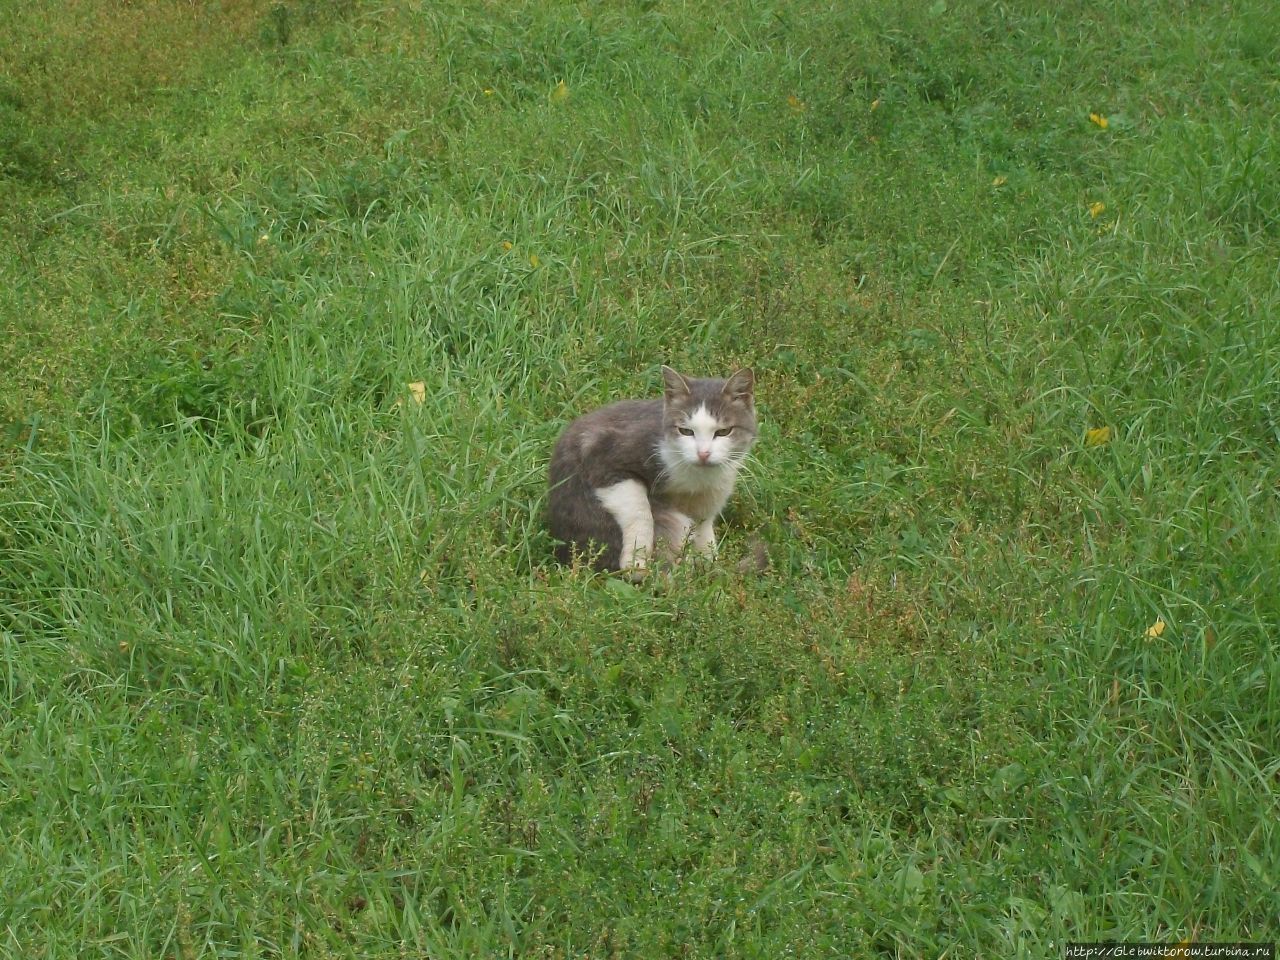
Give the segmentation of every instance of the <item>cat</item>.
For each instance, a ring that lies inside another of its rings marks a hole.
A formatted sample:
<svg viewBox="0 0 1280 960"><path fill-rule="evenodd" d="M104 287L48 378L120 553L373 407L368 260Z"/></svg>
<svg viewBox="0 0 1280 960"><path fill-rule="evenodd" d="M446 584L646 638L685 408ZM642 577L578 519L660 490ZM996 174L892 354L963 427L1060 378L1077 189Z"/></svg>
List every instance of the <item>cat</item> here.
<svg viewBox="0 0 1280 960"><path fill-rule="evenodd" d="M755 441L758 428L754 403L755 374L749 367L725 379L691 379L663 365L664 395L662 399L622 400L574 419L557 441L550 464L549 528L557 543L556 558L568 564L576 553L589 557L598 571L622 571L639 580L654 559L676 560L688 544L701 556L715 556L716 542L713 524L733 491L738 472Z"/></svg>

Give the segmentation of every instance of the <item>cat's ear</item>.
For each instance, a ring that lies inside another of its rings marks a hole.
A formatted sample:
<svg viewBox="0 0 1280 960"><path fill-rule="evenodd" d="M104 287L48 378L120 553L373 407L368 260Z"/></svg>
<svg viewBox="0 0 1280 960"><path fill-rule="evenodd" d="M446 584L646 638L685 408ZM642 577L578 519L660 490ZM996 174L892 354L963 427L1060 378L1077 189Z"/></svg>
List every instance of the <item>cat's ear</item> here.
<svg viewBox="0 0 1280 960"><path fill-rule="evenodd" d="M722 392L728 399L742 402L749 405L753 403L754 386L755 380L754 373L751 368L744 368L733 374L725 383Z"/></svg>
<svg viewBox="0 0 1280 960"><path fill-rule="evenodd" d="M670 367L663 365L662 370L664 381L666 398L670 401L677 401L689 397L691 393L691 388L687 379L682 375Z"/></svg>

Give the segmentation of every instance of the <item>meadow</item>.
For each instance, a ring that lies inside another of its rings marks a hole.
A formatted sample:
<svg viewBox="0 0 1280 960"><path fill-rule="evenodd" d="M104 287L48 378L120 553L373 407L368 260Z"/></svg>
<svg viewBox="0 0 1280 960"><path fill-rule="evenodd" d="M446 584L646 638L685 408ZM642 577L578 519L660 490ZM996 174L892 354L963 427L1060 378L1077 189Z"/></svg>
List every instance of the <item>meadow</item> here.
<svg viewBox="0 0 1280 960"><path fill-rule="evenodd" d="M959 2L404 1L36 2L0 8L0 954L16 957L1057 957L1071 940L1275 941L1280 898L1280 12L1273 3ZM660 390L659 363L704 376L754 366L762 425L755 462L723 521L723 560L638 586L554 564L540 518L550 446L568 419L599 403ZM758 538L771 558L763 574L736 568Z"/></svg>

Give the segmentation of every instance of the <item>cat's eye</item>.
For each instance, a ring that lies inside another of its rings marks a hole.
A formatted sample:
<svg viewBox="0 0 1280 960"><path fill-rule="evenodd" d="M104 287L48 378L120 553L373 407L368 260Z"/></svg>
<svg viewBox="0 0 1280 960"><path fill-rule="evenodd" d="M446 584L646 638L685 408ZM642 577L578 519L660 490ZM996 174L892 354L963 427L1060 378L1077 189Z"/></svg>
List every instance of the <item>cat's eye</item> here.
<svg viewBox="0 0 1280 960"><path fill-rule="evenodd" d="M734 427L730 427L726 428L715 430L715 437L725 437L730 435L733 431Z"/></svg>
<svg viewBox="0 0 1280 960"><path fill-rule="evenodd" d="M692 429L684 427L678 427L678 432L683 436L693 436L694 432Z"/></svg>

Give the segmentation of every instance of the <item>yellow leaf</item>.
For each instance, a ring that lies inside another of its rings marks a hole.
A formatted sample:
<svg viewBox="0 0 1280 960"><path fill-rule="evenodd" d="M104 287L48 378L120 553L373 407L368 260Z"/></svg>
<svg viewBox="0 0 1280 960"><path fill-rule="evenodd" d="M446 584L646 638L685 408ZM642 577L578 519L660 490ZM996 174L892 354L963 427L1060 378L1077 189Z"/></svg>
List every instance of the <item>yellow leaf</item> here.
<svg viewBox="0 0 1280 960"><path fill-rule="evenodd" d="M1101 129L1106 130L1108 127L1108 121L1105 116L1097 113L1089 113L1089 120Z"/></svg>
<svg viewBox="0 0 1280 960"><path fill-rule="evenodd" d="M1091 217L1096 218L1106 210L1106 204L1100 201L1091 203L1088 209Z"/></svg>
<svg viewBox="0 0 1280 960"><path fill-rule="evenodd" d="M425 382L421 381L407 383L408 389L412 398L415 402L420 404L425 402L426 391L425 386Z"/></svg>
<svg viewBox="0 0 1280 960"><path fill-rule="evenodd" d="M535 254L530 254L529 259L531 266L535 268L539 267L540 263L539 257Z"/></svg>
<svg viewBox="0 0 1280 960"><path fill-rule="evenodd" d="M788 95L787 102L792 111L797 113L804 112L807 108L807 104L793 93L792 95Z"/></svg>
<svg viewBox="0 0 1280 960"><path fill-rule="evenodd" d="M1111 427L1107 426L1088 429L1085 435L1085 442L1087 446L1100 446L1109 442L1112 435Z"/></svg>
<svg viewBox="0 0 1280 960"><path fill-rule="evenodd" d="M569 94L569 90L565 81L561 80L552 91L550 95L550 99L557 102L565 100Z"/></svg>
<svg viewBox="0 0 1280 960"><path fill-rule="evenodd" d="M484 88L482 92L484 96L493 96L495 91L491 88Z"/></svg>
<svg viewBox="0 0 1280 960"><path fill-rule="evenodd" d="M503 251L509 251L513 249L513 243L510 241L503 241L501 244Z"/></svg>
<svg viewBox="0 0 1280 960"><path fill-rule="evenodd" d="M1166 624L1163 620L1158 618L1145 632L1145 637L1151 639L1159 638L1164 632L1166 628Z"/></svg>
<svg viewBox="0 0 1280 960"><path fill-rule="evenodd" d="M997 187L1002 186L1007 183L1007 177L1002 175L995 177L992 182L992 186Z"/></svg>
<svg viewBox="0 0 1280 960"><path fill-rule="evenodd" d="M877 110L881 105L881 98L877 98L872 101L869 108L873 111Z"/></svg>

